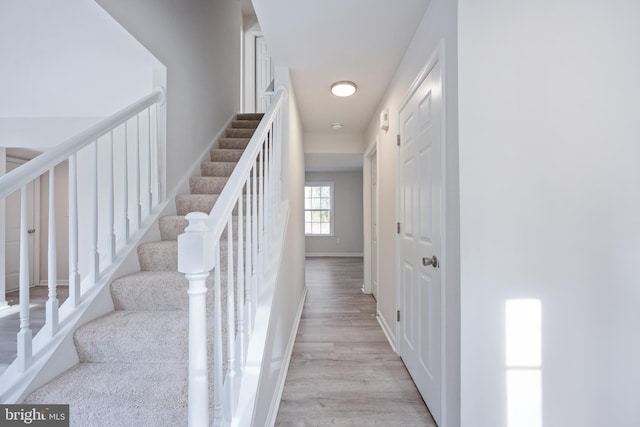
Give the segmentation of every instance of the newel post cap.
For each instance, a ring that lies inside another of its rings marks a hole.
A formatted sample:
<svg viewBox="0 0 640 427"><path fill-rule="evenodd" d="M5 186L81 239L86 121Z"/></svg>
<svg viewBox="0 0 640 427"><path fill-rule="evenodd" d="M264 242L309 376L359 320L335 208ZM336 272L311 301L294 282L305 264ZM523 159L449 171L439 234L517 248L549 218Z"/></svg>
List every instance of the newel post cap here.
<svg viewBox="0 0 640 427"><path fill-rule="evenodd" d="M193 212L186 215L189 225L185 228L185 232L178 236L178 271L187 274L192 274L208 272L215 266L215 260L214 255L215 243L209 230L208 223L209 216L201 212Z"/></svg>

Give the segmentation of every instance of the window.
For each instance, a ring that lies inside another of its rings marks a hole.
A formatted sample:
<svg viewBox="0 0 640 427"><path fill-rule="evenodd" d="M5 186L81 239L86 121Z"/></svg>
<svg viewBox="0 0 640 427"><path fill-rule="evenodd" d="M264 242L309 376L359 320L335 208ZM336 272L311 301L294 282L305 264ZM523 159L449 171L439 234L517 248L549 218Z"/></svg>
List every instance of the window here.
<svg viewBox="0 0 640 427"><path fill-rule="evenodd" d="M333 236L333 183L309 183L305 185L305 235L310 236Z"/></svg>

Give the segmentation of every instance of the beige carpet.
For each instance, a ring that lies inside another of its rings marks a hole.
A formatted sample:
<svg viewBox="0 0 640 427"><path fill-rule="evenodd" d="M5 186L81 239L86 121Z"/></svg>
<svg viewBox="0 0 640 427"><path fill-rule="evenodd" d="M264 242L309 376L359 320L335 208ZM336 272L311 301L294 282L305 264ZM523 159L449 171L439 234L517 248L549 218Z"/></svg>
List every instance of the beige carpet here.
<svg viewBox="0 0 640 427"><path fill-rule="evenodd" d="M219 143L219 148L211 150L211 161L202 163L202 176L190 178L190 193L175 197L177 215L162 217L158 222L162 241L141 244L137 250L141 271L116 280L111 285L111 292L116 310L79 328L73 336L81 363L28 396L25 403L46 404L70 404L70 425L79 427L102 426L187 426L188 301L187 282L183 275L177 272L177 236L182 233L187 223L183 215L195 211L209 212L214 204L259 122L263 115L239 114ZM226 298L225 285L226 274L222 274L222 299ZM227 244L222 244L221 257L226 260ZM211 302L215 293L210 291L207 298ZM210 350L213 337L209 334Z"/></svg>

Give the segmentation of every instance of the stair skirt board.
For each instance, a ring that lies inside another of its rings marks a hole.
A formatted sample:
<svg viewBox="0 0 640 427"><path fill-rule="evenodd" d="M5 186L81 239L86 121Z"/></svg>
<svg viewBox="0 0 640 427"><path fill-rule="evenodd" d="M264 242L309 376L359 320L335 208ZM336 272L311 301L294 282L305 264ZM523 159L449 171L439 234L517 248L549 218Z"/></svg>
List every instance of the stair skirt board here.
<svg viewBox="0 0 640 427"><path fill-rule="evenodd" d="M157 425L158 418L168 425L184 425L187 412L188 316L188 282L183 274L177 272L177 238L188 224L183 215L193 211L209 212L243 151L237 148L215 148L206 150L209 158L191 170L205 172L206 176L184 178L196 194L174 194L176 216L169 208L163 209L164 216L156 215L157 229L149 232L164 240L143 241L142 236L138 240L137 253L140 270L111 281L109 289L114 311L108 312L101 317L91 319L75 330L73 340L80 362L27 396L25 402L34 403L69 402L74 425L92 425L90 416L107 426L109 418L115 426L125 418L130 425ZM219 136L225 143L240 146L245 138L250 138L262 115L239 114ZM226 230L220 245L221 264L220 269L222 306L223 352L226 352L226 340L227 257ZM208 280L207 306L210 320L213 319L214 292L212 274ZM212 320L208 323L209 343L213 344ZM233 218L234 235L238 228L237 218ZM237 254L233 249L234 268L237 268ZM234 280L234 293L237 293L237 284Z"/></svg>

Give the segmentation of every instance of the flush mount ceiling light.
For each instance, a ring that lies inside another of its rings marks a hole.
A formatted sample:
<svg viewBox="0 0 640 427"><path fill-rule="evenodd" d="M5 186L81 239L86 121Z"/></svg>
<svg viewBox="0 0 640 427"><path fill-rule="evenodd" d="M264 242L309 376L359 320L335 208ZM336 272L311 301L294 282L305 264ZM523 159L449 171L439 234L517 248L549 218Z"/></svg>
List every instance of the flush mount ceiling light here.
<svg viewBox="0 0 640 427"><path fill-rule="evenodd" d="M357 88L356 84L350 81L339 81L331 85L331 92L336 96L343 97L347 97L352 95L356 92Z"/></svg>
<svg viewBox="0 0 640 427"><path fill-rule="evenodd" d="M335 122L331 124L332 129L335 130L339 130L343 128L343 123L339 122Z"/></svg>

